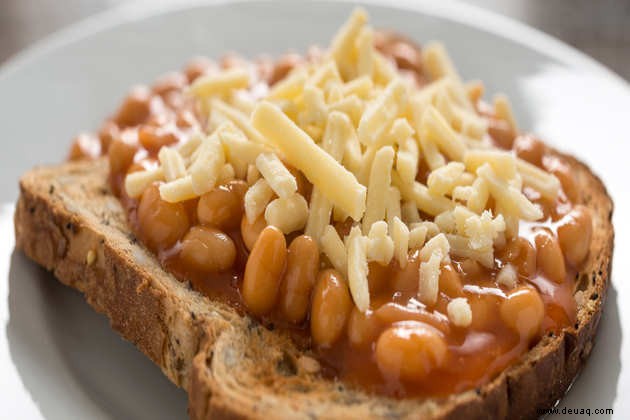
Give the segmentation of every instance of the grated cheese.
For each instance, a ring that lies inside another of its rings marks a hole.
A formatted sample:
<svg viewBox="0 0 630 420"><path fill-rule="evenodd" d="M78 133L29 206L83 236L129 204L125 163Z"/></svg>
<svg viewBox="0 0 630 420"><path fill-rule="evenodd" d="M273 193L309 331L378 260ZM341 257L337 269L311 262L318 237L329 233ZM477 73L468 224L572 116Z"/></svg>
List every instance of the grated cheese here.
<svg viewBox="0 0 630 420"><path fill-rule="evenodd" d="M419 155L419 150L417 142L414 138L408 138L407 140L402 142L396 156L396 169L403 183L410 184L414 182L418 171Z"/></svg>
<svg viewBox="0 0 630 420"><path fill-rule="evenodd" d="M328 258L334 267L345 276L347 275L347 265L348 263L346 247L340 237L335 228L331 225L327 225L324 229L320 239L320 243L322 251Z"/></svg>
<svg viewBox="0 0 630 420"><path fill-rule="evenodd" d="M403 201L401 208L402 220L408 225L415 223L420 222L420 217L417 206L416 206L415 202L411 201Z"/></svg>
<svg viewBox="0 0 630 420"><path fill-rule="evenodd" d="M262 177L255 165L250 164L247 168L246 176L245 178L248 185L251 186Z"/></svg>
<svg viewBox="0 0 630 420"><path fill-rule="evenodd" d="M240 178L246 177L250 165L255 164L256 158L262 153L268 152L271 150L263 144L249 141L243 133L235 127L233 130L221 130L217 133L223 146L227 161L234 167L236 175Z"/></svg>
<svg viewBox="0 0 630 420"><path fill-rule="evenodd" d="M433 306L437 301L439 286L440 264L443 256L438 252L437 252L430 255L427 261L421 262L419 269L419 278L418 299L426 305Z"/></svg>
<svg viewBox="0 0 630 420"><path fill-rule="evenodd" d="M274 192L281 198L288 198L297 192L297 182L294 176L289 171L275 153L261 153L256 159L256 167Z"/></svg>
<svg viewBox="0 0 630 420"><path fill-rule="evenodd" d="M324 94L322 90L312 85L306 85L304 89L302 98L304 110L298 115L298 119L300 127L305 127L312 124L316 126L322 126L326 120L328 111L324 97Z"/></svg>
<svg viewBox="0 0 630 420"><path fill-rule="evenodd" d="M252 94L245 89L253 82L248 69L232 69L200 77L189 88L199 110L207 114L206 136L196 132L185 144L160 149L158 168L129 174L124 181L127 195L137 198L155 181L166 181L160 185L161 198L172 203L195 198L232 179L245 179L249 186L244 198L245 215L251 224L263 214L266 222L287 234L302 230L316 241L332 265L347 277L353 300L361 312L369 309L368 260L387 266L394 258L401 268L408 264L409 250L417 250L420 261L418 299L428 305L436 304L441 264L450 262L450 256L469 259L489 268L494 267L494 249L518 234L520 220L533 221L543 217L541 209L522 192L524 186L538 192L544 199L555 200L561 188L559 180L550 173L493 146L488 133L488 121L474 109L483 91L483 84L464 84L441 43L428 44L422 51L423 65L432 82L420 88L409 81L374 46L374 34L364 10L357 9L333 39L329 51L321 60L299 65L266 92ZM466 299L456 298L446 308L453 326L470 325L470 307ZM500 95L493 100L496 117L505 120L516 134L518 130L508 99ZM517 282L516 270L509 263L497 274L497 282L511 289ZM289 167L299 170L313 186L308 202L298 191L298 180ZM330 222L345 222L350 218L356 222L344 242Z"/></svg>
<svg viewBox="0 0 630 420"><path fill-rule="evenodd" d="M245 214L249 223L253 224L256 219L264 212L267 205L273 197L274 193L265 179L259 179L248 189L244 197L244 202Z"/></svg>
<svg viewBox="0 0 630 420"><path fill-rule="evenodd" d="M448 164L432 171L429 175L427 181L428 190L432 194L440 196L451 194L453 189L458 185L459 180L464 173L465 167L463 163L459 162L449 162Z"/></svg>
<svg viewBox="0 0 630 420"><path fill-rule="evenodd" d="M466 149L465 143L447 122L441 114L433 106L429 106L424 113L421 124L422 137L433 141L451 160L461 161L465 155Z"/></svg>
<svg viewBox="0 0 630 420"><path fill-rule="evenodd" d="M357 125L363 113L364 109L364 103L357 96L353 94L331 104L328 106L329 111L337 111L346 114L351 120L354 125Z"/></svg>
<svg viewBox="0 0 630 420"><path fill-rule="evenodd" d="M359 227L353 226L347 239L347 253L348 265L347 272L350 291L355 304L359 310L364 313L369 309L370 299L369 289L367 275L368 277L368 268L366 255L367 247L367 240L361 233Z"/></svg>
<svg viewBox="0 0 630 420"><path fill-rule="evenodd" d="M186 174L186 169L184 160L177 150L169 147L162 147L157 155L162 168L165 180L170 182L182 177Z"/></svg>
<svg viewBox="0 0 630 420"><path fill-rule="evenodd" d="M395 216L389 225L389 229L394 247L394 255L400 267L405 268L408 262L408 253L410 237L410 232L407 226L402 222L400 218Z"/></svg>
<svg viewBox="0 0 630 420"><path fill-rule="evenodd" d="M444 233L439 233L426 242L419 254L420 260L426 262L434 255L440 255L440 261L450 262L449 254L450 250L450 245Z"/></svg>
<svg viewBox="0 0 630 420"><path fill-rule="evenodd" d="M367 76L371 77L373 73L374 61L374 35L372 29L368 27L363 27L356 39L357 63L357 76Z"/></svg>
<svg viewBox="0 0 630 420"><path fill-rule="evenodd" d="M388 236L388 224L384 221L379 221L372 224L367 239L368 239L367 246L367 259L370 261L374 261L382 265L388 265L394 254L394 243L391 237Z"/></svg>
<svg viewBox="0 0 630 420"><path fill-rule="evenodd" d="M394 159L394 150L390 145L379 149L374 158L370 172L366 206L365 213L363 217L363 232L367 233L373 224L385 218L386 205L386 201L391 181L391 171Z"/></svg>
<svg viewBox="0 0 630 420"><path fill-rule="evenodd" d="M354 57L356 39L368 19L367 14L363 8L356 8L347 22L343 25L332 40L329 53L341 67L342 74L348 79L352 78L353 74L351 70L351 64L347 61L350 57Z"/></svg>
<svg viewBox="0 0 630 420"><path fill-rule="evenodd" d="M496 280L498 284L506 287L510 290L516 287L517 283L518 275L516 270L513 265L509 263L503 266L497 275Z"/></svg>
<svg viewBox="0 0 630 420"><path fill-rule="evenodd" d="M211 102L212 115L217 111L224 116L244 133L248 140L261 144L265 144L265 139L251 124L246 114L222 101L214 99Z"/></svg>
<svg viewBox="0 0 630 420"><path fill-rule="evenodd" d="M392 172L392 184L399 188L401 195L405 200L414 202L419 210L430 215L434 216L448 210L452 209L455 204L451 200L444 197L431 194L426 186L416 181L411 185L403 183L399 176L396 172Z"/></svg>
<svg viewBox="0 0 630 420"><path fill-rule="evenodd" d="M365 75L356 78L344 84L341 88L341 93L343 97L346 97L354 95L358 98L366 99L370 94L373 89L374 84L370 76Z"/></svg>
<svg viewBox="0 0 630 420"><path fill-rule="evenodd" d="M225 162L225 158L223 148L216 133L203 140L196 153L196 157L189 169L190 176L192 187L192 191L198 196L203 194L213 189L217 182L220 171Z"/></svg>
<svg viewBox="0 0 630 420"><path fill-rule="evenodd" d="M456 298L448 303L447 307L447 311L448 317L451 323L456 326L465 328L469 326L472 322L472 313L471 308L466 298Z"/></svg>
<svg viewBox="0 0 630 420"><path fill-rule="evenodd" d="M517 159L516 165L519 173L522 176L523 184L532 188L541 193L542 196L551 200L555 200L560 190L561 185L557 177L521 159Z"/></svg>
<svg viewBox="0 0 630 420"><path fill-rule="evenodd" d="M224 164L219 172L219 174L217 182L219 184L223 184L235 179L235 176L236 178L234 167L229 163L225 163L227 164Z"/></svg>
<svg viewBox="0 0 630 420"><path fill-rule="evenodd" d="M421 224L412 227L409 231L409 240L408 244L410 249L420 249L424 244L427 237L428 231L427 226Z"/></svg>
<svg viewBox="0 0 630 420"><path fill-rule="evenodd" d="M376 143L381 136L384 135L397 116L405 110L407 97L406 87L400 79L394 79L387 87L383 93L371 104L367 108L361 118L357 131L359 140L362 144L369 145Z"/></svg>
<svg viewBox="0 0 630 420"><path fill-rule="evenodd" d="M388 224L391 224L394 218L401 219L401 196L400 192L397 188L392 186L388 188L388 192L386 198L385 207L386 205L385 213Z"/></svg>
<svg viewBox="0 0 630 420"><path fill-rule="evenodd" d="M452 234L445 234L450 247L450 251L454 256L458 257L471 259L476 261L488 268L492 268L494 264L494 258L492 249L482 250L476 250L471 247L470 244L469 238L460 235Z"/></svg>
<svg viewBox="0 0 630 420"><path fill-rule="evenodd" d="M544 216L539 207L532 203L516 188L497 176L489 164L486 163L477 169L477 175L483 178L487 183L490 192L497 202L507 213L517 215L525 220L532 221L538 220Z"/></svg>
<svg viewBox="0 0 630 420"><path fill-rule="evenodd" d="M518 128L513 113L511 106L507 97L503 94L499 94L494 97L493 102L496 116L506 121L509 125L512 130L516 133L518 132Z"/></svg>
<svg viewBox="0 0 630 420"><path fill-rule="evenodd" d="M270 202L266 207L264 215L267 224L274 226L281 230L285 235L304 228L308 215L308 205L304 197L297 193L286 197L280 197Z"/></svg>
<svg viewBox="0 0 630 420"><path fill-rule="evenodd" d="M297 67L289 73L289 75L272 86L267 97L268 99L283 100L291 100L297 97L302 93L305 82L306 83L308 75L305 69Z"/></svg>
<svg viewBox="0 0 630 420"><path fill-rule="evenodd" d="M235 89L246 88L249 84L249 72L243 69L233 68L217 74L211 74L199 77L192 84L189 89L190 93L198 97L203 98L216 95L225 95Z"/></svg>
<svg viewBox="0 0 630 420"><path fill-rule="evenodd" d="M137 198L153 183L164 179L164 173L162 168L157 168L152 170L133 172L126 176L125 181L125 190L128 196L132 198Z"/></svg>
<svg viewBox="0 0 630 420"><path fill-rule="evenodd" d="M322 193L335 205L347 212L355 220L360 220L365 210L366 187L360 185L352 173L351 173L315 144L307 134L298 127L276 107L270 103L263 101L257 105L252 116L253 126L263 134L271 143L276 145L283 153L288 162L301 171L312 184L320 189Z"/></svg>
<svg viewBox="0 0 630 420"><path fill-rule="evenodd" d="M198 193L194 189L191 175L186 175L188 176L160 185L159 190L161 198L167 202L174 203L191 199L197 197Z"/></svg>

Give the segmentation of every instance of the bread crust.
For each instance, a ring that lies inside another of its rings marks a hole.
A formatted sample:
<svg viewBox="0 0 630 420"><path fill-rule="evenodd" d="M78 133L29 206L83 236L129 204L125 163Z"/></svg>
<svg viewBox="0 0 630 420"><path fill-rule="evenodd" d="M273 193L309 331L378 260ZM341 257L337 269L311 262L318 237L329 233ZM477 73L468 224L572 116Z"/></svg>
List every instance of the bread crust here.
<svg viewBox="0 0 630 420"><path fill-rule="evenodd" d="M124 212L106 185L107 161L69 163L57 166L37 168L22 176L15 216L16 247L32 259L52 272L61 282L82 292L90 305L110 318L112 327L154 361L172 382L188 391L190 417L194 419L225 418L437 418L441 419L480 418L536 418L538 409L551 407L567 390L590 354L606 294L613 251L612 203L601 181L583 164L572 157L562 155L570 164L583 193L580 202L592 209L594 225L591 251L584 268L575 281L585 297L579 308L576 324L559 334L546 336L516 363L483 387L440 399L395 399L372 395L302 370L298 361L302 353L283 332L266 330L250 317L240 315L227 305L207 299L163 270L152 254L139 244L127 226ZM87 255L91 250L97 257L88 265Z"/></svg>

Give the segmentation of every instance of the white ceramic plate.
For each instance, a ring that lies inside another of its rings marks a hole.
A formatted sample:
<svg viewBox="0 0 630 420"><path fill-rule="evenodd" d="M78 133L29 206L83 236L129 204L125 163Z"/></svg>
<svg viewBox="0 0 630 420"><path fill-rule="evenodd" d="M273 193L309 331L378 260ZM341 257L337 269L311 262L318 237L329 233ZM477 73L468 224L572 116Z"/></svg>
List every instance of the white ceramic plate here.
<svg viewBox="0 0 630 420"><path fill-rule="evenodd" d="M253 2L200 4L185 6L129 4L62 31L10 61L0 71L0 110L1 128L0 201L11 202L16 199L18 175L33 165L63 160L71 138L80 130L93 129L115 108L131 84L150 81L159 74L182 66L192 55L203 54L216 57L231 49L250 55L265 52L278 54L289 49L303 50L313 42L325 45L353 7L347 3L285 2L279 3ZM588 162L606 183L616 202L616 256L613 280L600 327L598 342L584 371L559 406L574 409L614 409L614 418L630 416L630 402L621 396L630 394L630 353L628 343L630 312L618 303L630 301L630 286L624 283L624 273L630 273L630 225L625 215L630 214L628 180L630 90L624 81L576 51L536 31L502 17L457 2L382 1L387 7L372 2L367 6L377 27L395 28L417 40L443 39L465 79L484 79L489 92L504 91L512 98L520 125ZM6 205L0 212L0 321L5 327L0 334L0 408L18 418L185 418L186 394L172 386L152 363L111 331L106 320L92 311L79 294L58 284L50 275L13 251L12 205Z"/></svg>

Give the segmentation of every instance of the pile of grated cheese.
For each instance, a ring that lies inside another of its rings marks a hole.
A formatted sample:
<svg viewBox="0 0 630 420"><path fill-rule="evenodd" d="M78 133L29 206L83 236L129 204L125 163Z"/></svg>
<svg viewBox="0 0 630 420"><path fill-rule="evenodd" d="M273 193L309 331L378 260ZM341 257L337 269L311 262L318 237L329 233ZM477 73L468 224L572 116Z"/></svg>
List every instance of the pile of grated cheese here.
<svg viewBox="0 0 630 420"><path fill-rule="evenodd" d="M423 65L432 82L420 88L397 72L396 68L373 47L374 32L363 9L357 9L335 36L326 55L320 61L296 67L260 100L244 94L253 82L248 71L236 68L197 79L188 90L209 114L207 132L180 146L161 149L158 168L128 175L125 184L128 195L136 198L153 182L161 180L160 194L168 202L188 200L206 193L221 183L234 178L245 179L250 186L245 196L245 215L251 223L263 214L266 222L279 228L286 234L301 230L316 240L332 265L347 277L352 297L360 311L369 309L368 262L375 261L386 266L394 259L405 268L410 250L420 249L419 300L429 305L437 300L440 267L453 256L473 259L486 267L494 267L494 246L518 234L519 220L538 221L544 214L522 192L524 185L536 190L544 197L555 199L561 185L554 176L516 157L513 153L494 148L489 138L486 120L477 114L473 102L474 93L462 81L441 44L433 43L423 48ZM313 186L309 203L298 191L298 182L285 163L301 171ZM494 100L495 113L516 128L508 101L501 95ZM331 223L350 217L355 223L347 237L341 238ZM449 307L453 318L465 323L470 308L460 302ZM415 179L421 161L431 170L425 185ZM509 273L501 276L505 285L510 283ZM491 197L495 206L487 209Z"/></svg>

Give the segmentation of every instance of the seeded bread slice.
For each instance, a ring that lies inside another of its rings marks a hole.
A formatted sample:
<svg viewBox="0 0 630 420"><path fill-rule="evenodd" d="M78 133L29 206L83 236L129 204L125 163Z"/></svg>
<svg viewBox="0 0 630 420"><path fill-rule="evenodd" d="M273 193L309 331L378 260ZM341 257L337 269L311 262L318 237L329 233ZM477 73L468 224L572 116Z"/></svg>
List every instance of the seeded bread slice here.
<svg viewBox="0 0 630 420"><path fill-rule="evenodd" d="M438 400L400 400L370 395L312 373L304 356L282 332L266 330L248 316L242 316L225 304L207 299L163 270L156 259L136 239L127 226L124 212L107 186L107 161L68 163L56 166L37 168L25 174L20 181L20 195L15 214L16 246L32 259L52 272L63 283L81 291L96 310L107 315L114 329L152 359L172 382L188 391L190 417L194 419L225 418L504 418L536 418L536 409L549 407L564 394L590 353L607 289L613 245L612 203L601 181L584 165L567 156L583 192L582 202L592 209L594 222L593 241L585 269L579 274L576 290L582 290L577 324L559 335L548 335L516 364L483 387Z"/></svg>

